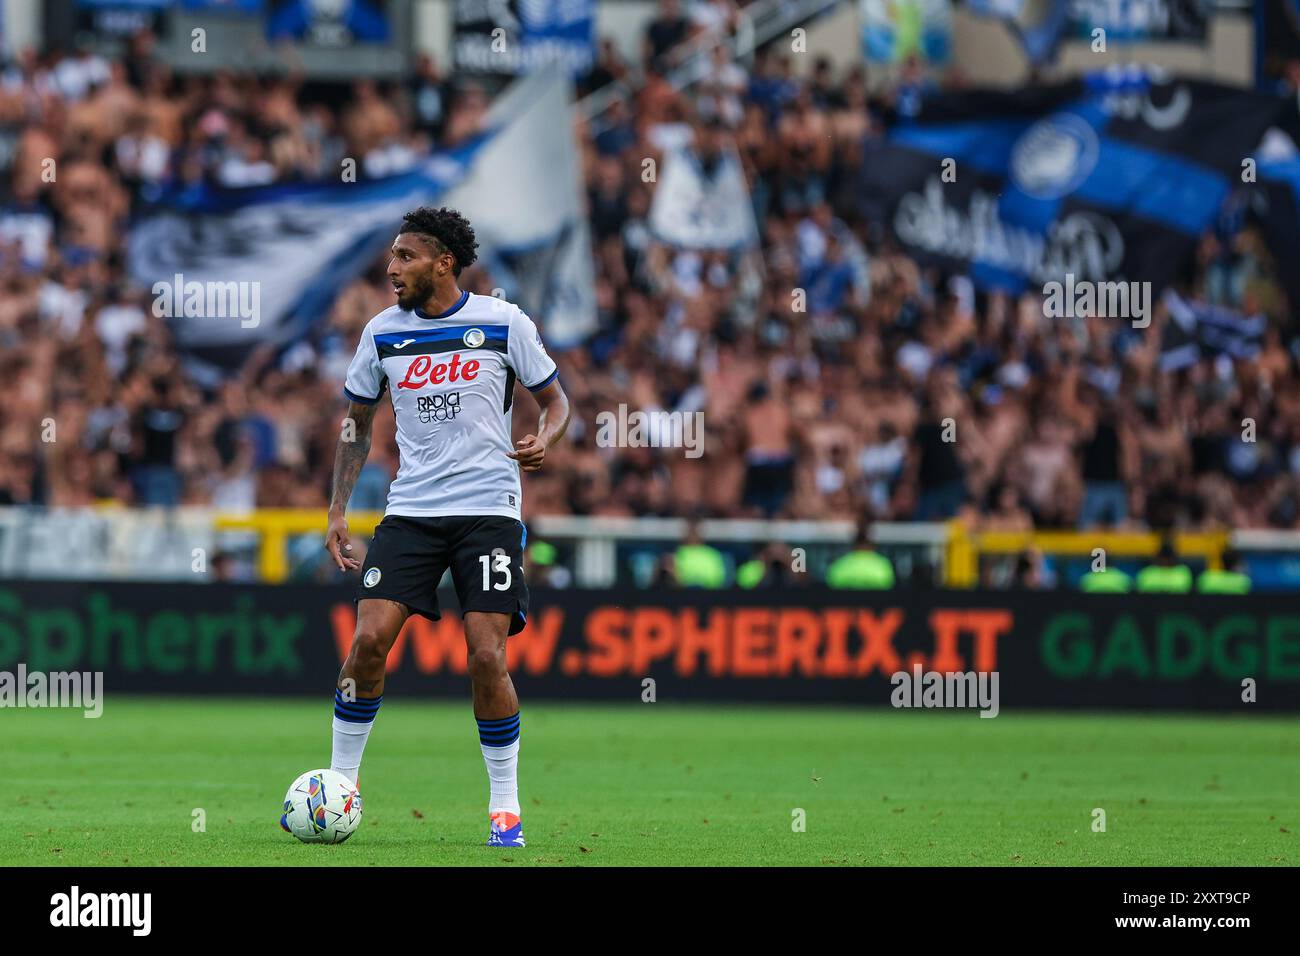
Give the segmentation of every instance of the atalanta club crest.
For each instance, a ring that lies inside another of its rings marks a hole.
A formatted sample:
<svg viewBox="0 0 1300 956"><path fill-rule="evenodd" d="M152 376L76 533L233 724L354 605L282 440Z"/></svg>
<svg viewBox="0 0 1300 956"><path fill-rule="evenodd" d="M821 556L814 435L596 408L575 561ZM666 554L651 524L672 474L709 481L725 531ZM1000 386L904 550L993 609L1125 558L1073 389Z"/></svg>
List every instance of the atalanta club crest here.
<svg viewBox="0 0 1300 956"><path fill-rule="evenodd" d="M1090 124L1074 114L1059 113L1034 124L1016 141L1011 158L1011 172L1013 181L1025 194L1041 200L1057 199L1075 191L1089 176L1097 163L1099 148L1098 137Z"/></svg>
<svg viewBox="0 0 1300 956"><path fill-rule="evenodd" d="M483 345L485 338L485 334L480 328L471 328L464 333L463 340L464 344L469 348L477 348Z"/></svg>

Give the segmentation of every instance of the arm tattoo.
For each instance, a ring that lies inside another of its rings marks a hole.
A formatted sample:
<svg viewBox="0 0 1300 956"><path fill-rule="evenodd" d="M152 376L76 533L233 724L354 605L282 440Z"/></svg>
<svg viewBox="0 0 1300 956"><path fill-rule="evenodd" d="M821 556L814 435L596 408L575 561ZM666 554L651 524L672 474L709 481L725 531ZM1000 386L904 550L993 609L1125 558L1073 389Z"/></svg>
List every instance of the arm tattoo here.
<svg viewBox="0 0 1300 956"><path fill-rule="evenodd" d="M355 434L352 441L346 440L346 430L338 442L334 467L330 511L345 512L356 481L369 453L371 442L371 429L376 407L372 405L365 405L353 402L349 406L349 417L355 426Z"/></svg>

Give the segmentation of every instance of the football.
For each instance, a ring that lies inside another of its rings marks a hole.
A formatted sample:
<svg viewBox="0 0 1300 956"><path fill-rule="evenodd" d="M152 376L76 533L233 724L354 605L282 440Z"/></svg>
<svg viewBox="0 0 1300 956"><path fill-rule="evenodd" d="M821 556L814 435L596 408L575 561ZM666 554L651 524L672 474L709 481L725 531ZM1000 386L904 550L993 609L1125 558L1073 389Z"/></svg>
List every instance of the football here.
<svg viewBox="0 0 1300 956"><path fill-rule="evenodd" d="M348 839L358 827L362 814L362 800L355 786L341 773L326 768L304 772L291 785L285 796L280 824L283 829L304 843L340 843Z"/></svg>

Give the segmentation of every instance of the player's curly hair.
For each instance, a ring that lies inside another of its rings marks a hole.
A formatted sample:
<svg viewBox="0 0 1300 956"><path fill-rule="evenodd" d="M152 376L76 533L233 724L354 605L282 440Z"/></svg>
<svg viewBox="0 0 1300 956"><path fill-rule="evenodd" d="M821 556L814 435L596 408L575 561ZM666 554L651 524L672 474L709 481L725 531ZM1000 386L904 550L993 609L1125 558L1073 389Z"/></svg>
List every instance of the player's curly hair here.
<svg viewBox="0 0 1300 956"><path fill-rule="evenodd" d="M434 208L423 206L405 214L399 233L414 233L433 239L440 253L443 249L451 252L456 263L452 273L459 278L463 268L473 265L477 258L476 250L478 245L473 228L468 221L457 211L446 207Z"/></svg>

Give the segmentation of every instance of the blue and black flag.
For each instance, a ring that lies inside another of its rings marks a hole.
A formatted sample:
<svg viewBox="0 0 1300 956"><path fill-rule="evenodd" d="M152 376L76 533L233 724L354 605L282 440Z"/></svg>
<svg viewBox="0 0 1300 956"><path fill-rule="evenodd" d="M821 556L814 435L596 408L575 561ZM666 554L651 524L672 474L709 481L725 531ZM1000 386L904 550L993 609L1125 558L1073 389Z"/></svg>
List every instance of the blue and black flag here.
<svg viewBox="0 0 1300 956"><path fill-rule="evenodd" d="M922 260L971 275L980 286L1016 291L1072 276L1089 281L1149 281L1159 291L1188 266L1197 238L1212 225L1225 198L1242 183L1243 166L1270 127L1296 128L1296 101L1194 80L1159 80L1131 71L1014 92L976 91L925 98L917 117L900 123L864 155L861 199L864 216L883 223L902 246Z"/></svg>

